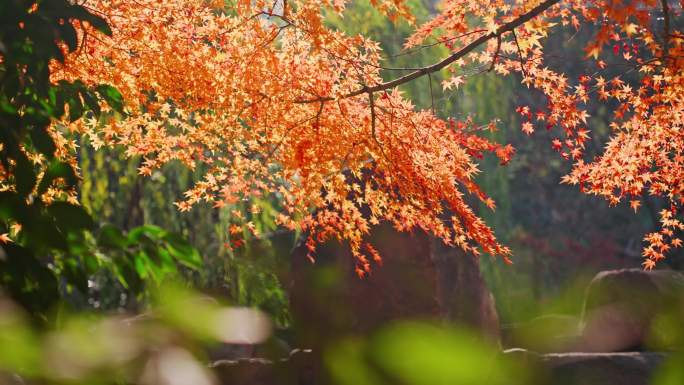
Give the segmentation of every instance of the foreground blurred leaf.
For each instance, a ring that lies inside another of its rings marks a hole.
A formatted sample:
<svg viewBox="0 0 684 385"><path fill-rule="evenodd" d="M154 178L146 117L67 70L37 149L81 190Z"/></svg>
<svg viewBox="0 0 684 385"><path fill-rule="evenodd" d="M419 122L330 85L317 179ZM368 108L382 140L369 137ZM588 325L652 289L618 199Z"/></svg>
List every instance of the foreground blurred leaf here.
<svg viewBox="0 0 684 385"><path fill-rule="evenodd" d="M509 357L504 356L498 348L486 342L480 337L467 330L443 327L427 323L405 321L390 326L381 330L366 341L355 339L344 341L333 347L326 356L326 364L336 382L342 384L373 384L377 385L392 384L421 385L501 385L530 384L529 379L522 367Z"/></svg>
<svg viewBox="0 0 684 385"><path fill-rule="evenodd" d="M684 357L681 353L671 357L660 367L658 372L655 375L653 379L653 385L680 385L684 383Z"/></svg>
<svg viewBox="0 0 684 385"><path fill-rule="evenodd" d="M360 339L347 339L333 346L326 356L326 364L336 382L341 385L376 385L385 384L381 376L368 366L364 359L364 341Z"/></svg>
<svg viewBox="0 0 684 385"><path fill-rule="evenodd" d="M423 384L428 385L472 385L481 384L485 385L512 384L518 376L510 362L506 361L497 348L490 346L474 335L464 330L443 328L428 324L414 323L401 323L383 330L372 340L371 355L381 368L408 384L417 385Z"/></svg>
<svg viewBox="0 0 684 385"><path fill-rule="evenodd" d="M4 298L0 298L0 370L4 370L24 375L34 375L38 369L41 362L41 347L38 340L20 310Z"/></svg>

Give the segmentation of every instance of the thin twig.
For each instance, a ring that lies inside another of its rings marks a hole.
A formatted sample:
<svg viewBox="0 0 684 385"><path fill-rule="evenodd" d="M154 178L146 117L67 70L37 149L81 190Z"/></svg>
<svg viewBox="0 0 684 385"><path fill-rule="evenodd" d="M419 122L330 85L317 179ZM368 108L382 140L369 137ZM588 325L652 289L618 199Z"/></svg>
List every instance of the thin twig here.
<svg viewBox="0 0 684 385"><path fill-rule="evenodd" d="M491 72L494 68L496 63L497 63L500 52L501 46L501 35L497 35L497 46L490 66L487 72Z"/></svg>
<svg viewBox="0 0 684 385"><path fill-rule="evenodd" d="M525 68L525 59L523 59L521 47L520 46L515 31L512 31L512 32L514 39L518 52L521 70L521 71L526 78L527 74Z"/></svg>
<svg viewBox="0 0 684 385"><path fill-rule="evenodd" d="M373 94L372 92L368 92L369 103L371 116L371 128L372 136L378 145L380 145L376 135L376 123L375 106Z"/></svg>
<svg viewBox="0 0 684 385"><path fill-rule="evenodd" d="M487 31L484 29L479 29L448 38L442 39L436 42L422 45L418 46L415 48L406 50L402 52L392 55L387 56L388 59L395 58L415 53L423 49L430 48L437 45L445 44L451 41L459 39L473 34L485 32Z"/></svg>
<svg viewBox="0 0 684 385"><path fill-rule="evenodd" d="M373 93L374 92L368 91L369 103L370 110L371 116L371 131L372 137L376 144L383 158L385 158L389 163L389 160L386 155L384 151L383 147L377 137L376 130L376 120L375 105Z"/></svg>
<svg viewBox="0 0 684 385"><path fill-rule="evenodd" d="M431 108L433 115L435 114L435 110L434 97L432 82L432 75L430 74L428 74L428 80L430 93L431 101Z"/></svg>

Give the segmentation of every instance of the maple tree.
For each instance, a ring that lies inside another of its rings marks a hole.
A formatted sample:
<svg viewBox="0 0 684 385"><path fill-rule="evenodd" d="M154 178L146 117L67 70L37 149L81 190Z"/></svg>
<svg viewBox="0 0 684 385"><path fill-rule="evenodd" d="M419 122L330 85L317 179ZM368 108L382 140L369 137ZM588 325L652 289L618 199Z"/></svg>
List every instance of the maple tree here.
<svg viewBox="0 0 684 385"><path fill-rule="evenodd" d="M349 36L326 25L326 11L343 15L346 1L297 0L216 2L169 0L86 0L82 6L108 21L113 35L102 36L86 22L76 21L79 47L51 66L52 81L80 79L85 85L110 84L122 93L124 104L121 113L102 102L100 115L54 122L50 131L58 146L56 155L75 164L71 131L86 135L95 147L122 145L129 156L142 156L142 175L171 161L179 161L191 168L204 167L207 171L177 206L183 211L204 200L219 208L256 197L275 196L283 206L270 214L284 227L308 232L307 244L313 253L316 243L335 238L348 241L362 277L381 259L377 251L363 240L372 225L388 220L399 230L423 229L474 254L486 253L508 259L511 252L465 202L471 194L493 209L496 204L474 183L478 159L490 152L505 164L513 154L513 147L485 140L480 131L498 129L494 123L480 128L470 120L441 119L432 110L418 110L397 89L401 85L442 70L450 73L442 88L458 88L469 76L484 71L519 76L523 84L545 96L543 106L519 106L523 131L532 134L538 125L558 133L551 145L575 166L562 182L579 185L584 192L605 197L612 205L628 199L636 210L644 193L667 197L672 207L662 212L662 230L647 236L644 266L651 269L669 248L682 245L676 232L684 229L679 208L684 201L684 134L682 130L684 81L682 73L684 35L676 28L681 6L667 1L561 1L445 0L438 16L418 27L406 43L407 52L440 43L453 52L442 60L426 67L397 69L407 74L390 81L382 81L383 54L378 44L365 36ZM597 32L586 48L586 58L595 70L575 79L553 69L544 46L545 36L561 28L579 29L590 24ZM586 106L593 102L615 105L611 138L602 156L584 160L583 150L590 133ZM409 9L399 0L385 0L372 3L389 17L413 20ZM616 65L606 63L619 53L623 73L614 74ZM246 214L234 209L233 215L241 219ZM638 74L627 79L625 72Z"/></svg>

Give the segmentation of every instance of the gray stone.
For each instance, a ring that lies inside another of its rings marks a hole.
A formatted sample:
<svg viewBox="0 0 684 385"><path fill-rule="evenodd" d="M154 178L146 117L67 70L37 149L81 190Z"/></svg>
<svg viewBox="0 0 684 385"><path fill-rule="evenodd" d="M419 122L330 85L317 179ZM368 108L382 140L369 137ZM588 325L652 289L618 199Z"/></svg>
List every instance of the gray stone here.
<svg viewBox="0 0 684 385"><path fill-rule="evenodd" d="M646 271L638 269L624 269L600 272L591 282L587 290L582 318L582 336L575 350L595 352L604 352L645 350L655 317L678 305L684 294L684 275L674 271L662 270Z"/></svg>
<svg viewBox="0 0 684 385"><path fill-rule="evenodd" d="M549 385L647 385L651 383L651 379L655 371L665 358L665 354L649 352L621 352L617 353L568 353L546 354L541 356L542 364L549 370Z"/></svg>
<svg viewBox="0 0 684 385"><path fill-rule="evenodd" d="M221 384L229 385L311 385L319 383L320 378L314 378L314 356L310 350L295 349L290 352L288 357L277 360L273 360L257 358L252 358L233 360L221 360L213 362L210 367L218 378Z"/></svg>

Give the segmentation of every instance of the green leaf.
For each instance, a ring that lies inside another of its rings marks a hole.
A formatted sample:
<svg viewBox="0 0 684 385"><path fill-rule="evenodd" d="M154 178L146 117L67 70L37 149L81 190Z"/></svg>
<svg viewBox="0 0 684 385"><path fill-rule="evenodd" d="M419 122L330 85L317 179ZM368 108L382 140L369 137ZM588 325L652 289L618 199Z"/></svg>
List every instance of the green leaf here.
<svg viewBox="0 0 684 385"><path fill-rule="evenodd" d="M36 182L36 175L34 171L33 165L25 155L21 154L16 160L16 164L14 172L16 189L17 193L22 197L26 197L31 193Z"/></svg>
<svg viewBox="0 0 684 385"><path fill-rule="evenodd" d="M87 295L88 291L88 279L87 275L83 269L77 258L72 256L67 256L63 261L63 268L62 275L70 285L72 285L83 294Z"/></svg>
<svg viewBox="0 0 684 385"><path fill-rule="evenodd" d="M41 153L49 159L53 158L56 147L52 138L44 127L40 128L37 128L30 131L30 137L34 147Z"/></svg>
<svg viewBox="0 0 684 385"><path fill-rule="evenodd" d="M137 273L142 279L146 279L150 273L149 268L149 259L145 253L141 252L136 254L134 258L135 269Z"/></svg>
<svg viewBox="0 0 684 385"><path fill-rule="evenodd" d="M106 20L90 12L82 6L78 5L73 5L69 10L72 16L73 17L80 20L86 21L92 25L96 29L102 33L111 37L112 31Z"/></svg>
<svg viewBox="0 0 684 385"><path fill-rule="evenodd" d="M201 267L202 259L198 251L188 242L184 238L177 234L169 233L163 238L168 244L167 249L172 256L181 263L189 268L198 269Z"/></svg>
<svg viewBox="0 0 684 385"><path fill-rule="evenodd" d="M83 253L82 260L83 258L83 267L88 274L93 274L97 272L101 268L101 264L99 260L96 255L91 252Z"/></svg>
<svg viewBox="0 0 684 385"><path fill-rule="evenodd" d="M109 85L101 84L96 87L97 91L104 100L115 110L120 113L123 113L123 98L117 89Z"/></svg>
<svg viewBox="0 0 684 385"><path fill-rule="evenodd" d="M25 221L29 215L25 201L16 192L4 191L0 193L0 219L7 221L14 220L21 222Z"/></svg>
<svg viewBox="0 0 684 385"><path fill-rule="evenodd" d="M87 90L84 90L80 93L87 106L97 117L101 114L101 109L96 97L91 92Z"/></svg>
<svg viewBox="0 0 684 385"><path fill-rule="evenodd" d="M360 339L346 339L330 345L333 345L325 353L325 363L336 383L340 385L383 385L387 383L382 380L382 376L375 371L364 361L365 350L364 341Z"/></svg>
<svg viewBox="0 0 684 385"><path fill-rule="evenodd" d="M99 234L97 238L97 242L98 246L103 247L115 249L124 250L129 244L128 240L117 227L110 224L106 224L99 230Z"/></svg>
<svg viewBox="0 0 684 385"><path fill-rule="evenodd" d="M80 118L83 114L83 106L81 101L77 94L67 100L67 104L69 105L69 118L71 122L72 122Z"/></svg>
<svg viewBox="0 0 684 385"><path fill-rule="evenodd" d="M23 305L33 314L43 314L56 304L59 298L58 282L53 272L42 264L29 249L13 244L2 244L4 258L0 258L0 280L3 284L3 289L17 302Z"/></svg>
<svg viewBox="0 0 684 385"><path fill-rule="evenodd" d="M399 383L434 385L466 384L471 385L522 384L526 383L525 376L520 373L514 365L503 357L496 347L488 344L482 338L467 330L447 328L425 323L411 322L400 322L384 329L371 340L370 355L374 362L387 373L400 379Z"/></svg>
<svg viewBox="0 0 684 385"><path fill-rule="evenodd" d="M130 244L136 243L141 241L144 236L146 236L152 240L158 240L165 236L166 232L158 226L150 225L142 225L144 226L139 226L129 231L128 236L128 240Z"/></svg>
<svg viewBox="0 0 684 385"><path fill-rule="evenodd" d="M37 193L39 195L45 193L55 179L59 178L63 178L69 186L75 186L77 179L72 167L68 163L56 161L50 163L38 186Z"/></svg>
<svg viewBox="0 0 684 385"><path fill-rule="evenodd" d="M124 266L118 264L114 264L111 270L114 275L122 286L126 289L129 289L130 287L127 280L125 276L124 270L125 270Z"/></svg>
<svg viewBox="0 0 684 385"><path fill-rule="evenodd" d="M52 215L60 228L67 231L78 231L91 228L94 224L92 219L85 209L80 206L73 205L66 202L54 202L47 207L47 211Z"/></svg>
<svg viewBox="0 0 684 385"><path fill-rule="evenodd" d="M77 35L75 29L71 23L64 23L64 25L59 25L58 29L60 33L60 36L65 43L66 43L68 47L71 52L75 51L77 47Z"/></svg>

